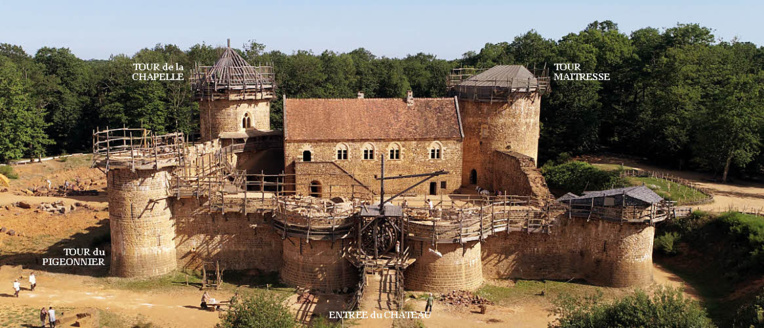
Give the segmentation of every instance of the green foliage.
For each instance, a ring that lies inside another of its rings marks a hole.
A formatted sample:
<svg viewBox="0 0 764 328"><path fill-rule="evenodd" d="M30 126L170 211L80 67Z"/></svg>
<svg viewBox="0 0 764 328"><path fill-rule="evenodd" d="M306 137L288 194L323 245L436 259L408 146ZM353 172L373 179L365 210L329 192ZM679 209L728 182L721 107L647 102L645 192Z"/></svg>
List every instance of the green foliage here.
<svg viewBox="0 0 764 328"><path fill-rule="evenodd" d="M602 190L627 186L626 180L620 177L620 171L608 171L602 170L586 162L572 161L559 164L553 162L549 162L542 167L541 171L545 178L550 188L558 190L562 192L571 192L576 194L580 194L584 191L597 190Z"/></svg>
<svg viewBox="0 0 764 328"><path fill-rule="evenodd" d="M221 322L217 327L226 328L260 328L271 327L280 328L295 327L296 323L288 308L281 303L279 299L272 294L267 292L257 292L244 298L239 302L230 308L223 317Z"/></svg>
<svg viewBox="0 0 764 328"><path fill-rule="evenodd" d="M665 255L675 255L677 252L675 243L679 238L679 234L676 232L667 232L655 238L654 245L654 249L659 252Z"/></svg>
<svg viewBox="0 0 764 328"><path fill-rule="evenodd" d="M12 166L8 165L3 165L1 166L0 167L0 173L10 179L18 179L18 175L14 170Z"/></svg>
<svg viewBox="0 0 764 328"><path fill-rule="evenodd" d="M652 190L665 199L677 202L678 205L682 205L687 203L700 201L709 197L707 195L696 189L667 180L653 177L632 177L626 179L633 185L645 185Z"/></svg>
<svg viewBox="0 0 764 328"><path fill-rule="evenodd" d="M764 221L761 217L734 212L723 213L719 218L720 224L728 236L729 247L726 247L728 263L734 271L742 275L749 273L754 273L761 274L764 270Z"/></svg>
<svg viewBox="0 0 764 328"><path fill-rule="evenodd" d="M562 295L555 302L556 307L555 311L559 318L555 326L560 327L682 327L715 327L701 306L695 301L685 298L679 289L660 287L654 293L652 297L639 290L633 294L612 302L604 302L601 294L576 298Z"/></svg>
<svg viewBox="0 0 764 328"><path fill-rule="evenodd" d="M745 304L739 308L735 316L734 322L734 326L747 328L749 327L760 328L764 327L764 289L749 303Z"/></svg>

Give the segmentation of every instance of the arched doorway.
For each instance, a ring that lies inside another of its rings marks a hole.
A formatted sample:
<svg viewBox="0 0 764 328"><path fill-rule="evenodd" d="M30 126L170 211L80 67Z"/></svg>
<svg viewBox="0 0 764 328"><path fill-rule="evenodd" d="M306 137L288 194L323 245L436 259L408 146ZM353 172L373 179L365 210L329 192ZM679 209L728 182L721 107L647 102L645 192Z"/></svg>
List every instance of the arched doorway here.
<svg viewBox="0 0 764 328"><path fill-rule="evenodd" d="M469 179L469 183L472 184L477 184L477 173L475 169L472 169L470 172Z"/></svg>
<svg viewBox="0 0 764 328"><path fill-rule="evenodd" d="M310 196L318 198L322 197L321 196L321 183L318 181L312 181L310 184Z"/></svg>
<svg viewBox="0 0 764 328"><path fill-rule="evenodd" d="M312 155L310 151L309 150L305 150L304 152L303 150L303 158L302 156L303 162L310 162L312 159Z"/></svg>

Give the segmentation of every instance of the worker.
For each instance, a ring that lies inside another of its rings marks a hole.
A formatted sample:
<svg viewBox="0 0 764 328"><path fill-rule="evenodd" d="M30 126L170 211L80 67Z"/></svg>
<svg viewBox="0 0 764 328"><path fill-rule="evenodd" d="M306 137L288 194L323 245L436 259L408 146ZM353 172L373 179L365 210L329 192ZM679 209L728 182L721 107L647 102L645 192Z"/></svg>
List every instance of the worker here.
<svg viewBox="0 0 764 328"><path fill-rule="evenodd" d="M29 276L30 287L31 291L35 291L34 290L36 286L36 277L33 271Z"/></svg>
<svg viewBox="0 0 764 328"><path fill-rule="evenodd" d="M20 288L20 284L18 279L15 279L13 285L14 291L14 295L15 297L19 297Z"/></svg>
<svg viewBox="0 0 764 328"><path fill-rule="evenodd" d="M433 303L434 301L433 294L431 293L430 292L426 301L426 306L425 311L428 315L432 310Z"/></svg>

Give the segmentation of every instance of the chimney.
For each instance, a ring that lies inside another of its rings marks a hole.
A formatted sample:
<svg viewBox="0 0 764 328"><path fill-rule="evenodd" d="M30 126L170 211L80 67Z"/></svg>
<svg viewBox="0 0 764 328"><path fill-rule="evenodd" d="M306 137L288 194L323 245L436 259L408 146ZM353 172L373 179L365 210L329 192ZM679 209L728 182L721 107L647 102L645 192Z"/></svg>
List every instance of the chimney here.
<svg viewBox="0 0 764 328"><path fill-rule="evenodd" d="M360 99L364 99L364 93L361 91L360 90L357 94L357 98Z"/></svg>
<svg viewBox="0 0 764 328"><path fill-rule="evenodd" d="M407 96L406 98L407 104L409 107L414 105L413 91L412 90L408 90L407 92Z"/></svg>
<svg viewBox="0 0 764 328"><path fill-rule="evenodd" d="M227 47L230 48L230 38L228 38L227 41Z"/></svg>

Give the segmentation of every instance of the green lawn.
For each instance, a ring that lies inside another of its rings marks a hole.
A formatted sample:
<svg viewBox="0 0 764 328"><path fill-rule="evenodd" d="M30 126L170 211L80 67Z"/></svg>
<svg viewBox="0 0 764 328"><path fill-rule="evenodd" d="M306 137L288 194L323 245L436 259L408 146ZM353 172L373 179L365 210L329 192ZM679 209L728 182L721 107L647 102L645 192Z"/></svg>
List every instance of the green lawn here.
<svg viewBox="0 0 764 328"><path fill-rule="evenodd" d="M628 170L634 170L635 168L628 166L617 164L602 164L596 163L598 164L591 164L594 166L599 169L607 171Z"/></svg>
<svg viewBox="0 0 764 328"><path fill-rule="evenodd" d="M497 286L489 283L484 284L477 292L477 294L497 304L506 306L514 303L532 300L545 300L551 302L561 295L581 296L592 295L602 291L604 297L609 298L619 297L626 294L631 291L626 289L600 287L581 283L557 281L517 280L514 286L510 287Z"/></svg>
<svg viewBox="0 0 764 328"><path fill-rule="evenodd" d="M676 201L679 206L685 203L700 201L708 196L698 190L693 188L666 180L652 177L629 177L628 180L631 184L637 186L643 184L654 191L659 195L664 198L672 201Z"/></svg>

